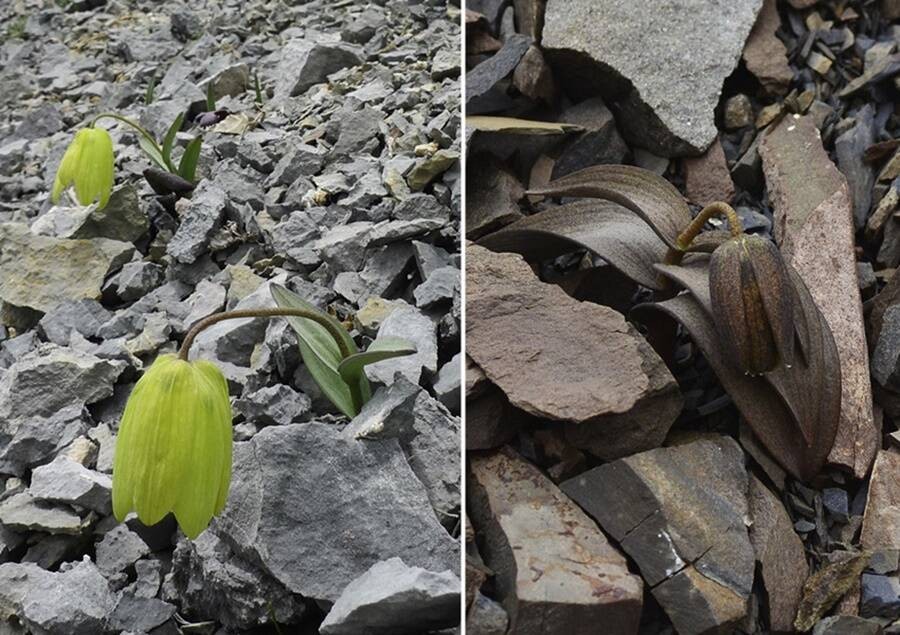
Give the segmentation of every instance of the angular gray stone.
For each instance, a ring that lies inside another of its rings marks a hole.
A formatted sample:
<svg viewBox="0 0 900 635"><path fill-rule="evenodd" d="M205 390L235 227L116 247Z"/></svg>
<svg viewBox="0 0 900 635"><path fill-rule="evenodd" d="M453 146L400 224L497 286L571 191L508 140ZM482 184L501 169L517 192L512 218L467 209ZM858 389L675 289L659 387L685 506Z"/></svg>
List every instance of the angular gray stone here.
<svg viewBox="0 0 900 635"><path fill-rule="evenodd" d="M36 501L28 492L22 492L0 501L0 523L10 529L17 531L37 531L55 534L77 535L83 532L86 526L80 517L69 508Z"/></svg>
<svg viewBox="0 0 900 635"><path fill-rule="evenodd" d="M98 568L108 577L123 571L144 556L150 554L150 548L144 540L136 533L132 531L124 524L119 524L106 534L96 547L96 559Z"/></svg>
<svg viewBox="0 0 900 635"><path fill-rule="evenodd" d="M679 632L685 635L727 629L745 616L753 582L755 558L746 528L748 479L741 447L729 437L713 437L675 446L650 450L600 466L562 483L561 489L597 520L635 561L652 592Z"/></svg>
<svg viewBox="0 0 900 635"><path fill-rule="evenodd" d="M375 441L347 439L334 426L312 423L266 427L249 441L235 444L233 476L229 501L223 514L214 520L211 528L238 552L257 561L291 591L312 599L335 601L346 586L376 562L396 556L411 565L433 570L458 570L459 550L457 542L440 526L429 504L425 489L412 472L396 440Z"/></svg>
<svg viewBox="0 0 900 635"><path fill-rule="evenodd" d="M467 73L465 78L466 90L466 97L469 102L485 94L500 81L512 73L530 46L532 40L524 35L516 34L506 39L500 50L487 60L483 62Z"/></svg>
<svg viewBox="0 0 900 635"><path fill-rule="evenodd" d="M221 223L226 205L226 196L224 190L213 182L208 180L202 182L195 190L191 199L181 199L175 208L180 210L180 225L166 248L167 253L180 263L191 264L207 249L209 242Z"/></svg>
<svg viewBox="0 0 900 635"><path fill-rule="evenodd" d="M165 271L163 267L156 263L145 261L136 261L125 264L116 276L116 295L125 302L129 302L139 299L164 282L165 278Z"/></svg>
<svg viewBox="0 0 900 635"><path fill-rule="evenodd" d="M112 317L111 313L95 300L91 299L83 299L79 300L67 300L58 305L54 310L44 315L39 324L47 340L63 347L69 343L71 331L75 331L87 338L93 338L97 337L100 327Z"/></svg>
<svg viewBox="0 0 900 635"><path fill-rule="evenodd" d="M109 620L111 626L121 632L132 632L137 633L148 632L167 621L175 614L177 607L174 605L155 598L139 597L127 592L121 595Z"/></svg>
<svg viewBox="0 0 900 635"><path fill-rule="evenodd" d="M838 615L825 618L818 622L813 629L813 635L882 635L884 631L883 627L877 621L865 619L857 616L849 615Z"/></svg>
<svg viewBox="0 0 900 635"><path fill-rule="evenodd" d="M855 226L858 230L865 226L872 202L872 191L875 181L875 171L873 166L864 160L864 151L876 142L875 108L873 104L867 104L855 114L855 124L837 137L834 144L838 168L845 176L849 185Z"/></svg>
<svg viewBox="0 0 900 635"><path fill-rule="evenodd" d="M116 606L116 599L106 581L86 555L83 560L73 565L64 565L59 572L50 572L34 564L7 563L0 565L0 615L14 615L31 632L53 635L100 635L112 632L108 619Z"/></svg>
<svg viewBox="0 0 900 635"><path fill-rule="evenodd" d="M479 534L485 563L494 573L494 588L510 618L510 632L531 635L553 632L587 635L596 632L599 624L609 633L636 634L640 620L644 585L639 577L630 573L625 559L587 515L534 466L506 447L498 452L470 456L471 470L467 502L472 522Z"/></svg>
<svg viewBox="0 0 900 635"><path fill-rule="evenodd" d="M461 406L461 357L462 353L457 353L451 360L444 364L439 371L433 387L437 399L449 409L451 413L459 414Z"/></svg>
<svg viewBox="0 0 900 635"><path fill-rule="evenodd" d="M416 347L417 352L412 355L385 360L365 367L368 378L386 385L393 384L395 374L399 373L412 383L418 384L424 373L429 376L437 371L437 329L433 321L415 307L402 306L393 310L384 321L378 331L378 337L394 336L406 339Z"/></svg>
<svg viewBox="0 0 900 635"><path fill-rule="evenodd" d="M900 617L900 581L895 577L867 573L863 573L861 578L860 597L860 617L881 617L895 619Z"/></svg>
<svg viewBox="0 0 900 635"><path fill-rule="evenodd" d="M320 627L322 635L355 635L365 633L373 635L410 635L452 627L458 624L460 616L461 583L459 577L449 570L440 573L406 565L401 558L395 557L376 564L348 585L337 599Z"/></svg>
<svg viewBox="0 0 900 635"><path fill-rule="evenodd" d="M90 415L81 403L61 407L55 411L46 415L24 413L13 416L0 415L0 472L22 476L28 469L49 461L87 429L91 419ZM5 378L11 376L8 371L0 380L0 390Z"/></svg>
<svg viewBox="0 0 900 635"><path fill-rule="evenodd" d="M466 616L467 633L477 633L481 635L506 635L509 621L507 614L501 605L479 592L476 597Z"/></svg>
<svg viewBox="0 0 900 635"><path fill-rule="evenodd" d="M430 308L440 303L452 301L454 294L459 293L460 283L460 271L457 267L447 266L434 270L422 284L418 285L413 293L418 308Z"/></svg>
<svg viewBox="0 0 900 635"><path fill-rule="evenodd" d="M182 538L177 544L173 558L172 580L184 610L193 614L213 617L225 626L232 629L249 629L269 623L273 619L282 624L297 622L305 614L305 605L302 598L293 594L259 566L235 553L228 545L212 532L206 531L193 541Z"/></svg>
<svg viewBox="0 0 900 635"><path fill-rule="evenodd" d="M280 99L300 95L313 85L324 82L328 75L344 68L360 64L364 61L357 47L339 42L312 42L305 39L294 39L284 45L281 52L281 59L275 71L275 98Z"/></svg>
<svg viewBox="0 0 900 635"><path fill-rule="evenodd" d="M457 521L460 495L458 449L460 442L460 423L447 410L417 385L401 377L391 385L380 388L344 430L344 437L356 439L398 439L407 457L410 466L428 491L428 496L441 522L450 527Z"/></svg>
<svg viewBox="0 0 900 635"><path fill-rule="evenodd" d="M103 515L108 515L111 511L111 495L112 483L110 478L104 474L91 470L64 455L60 455L50 463L36 468L32 472L31 483L28 491L36 500L67 503L96 511Z"/></svg>
<svg viewBox="0 0 900 635"><path fill-rule="evenodd" d="M696 155L704 151L717 136L714 115L724 81L738 64L744 45L762 5L762 0L732 3L715 0L698 0L687 7L680 3L655 4L620 0L548 0L541 44L556 70L584 93L598 93L620 99L622 132L640 146L662 156ZM653 46L634 46L649 39L653 40Z"/></svg>
<svg viewBox="0 0 900 635"><path fill-rule="evenodd" d="M235 410L243 415L246 420L251 421L261 426L266 425L285 425L302 421L307 418L311 408L311 400L307 395L303 394L284 384L264 387L235 401L234 406Z"/></svg>
<svg viewBox="0 0 900 635"><path fill-rule="evenodd" d="M298 143L287 148L285 153L275 166L268 179L268 184L276 186L290 186L302 176L313 176L320 171L325 161L325 154L313 146Z"/></svg>

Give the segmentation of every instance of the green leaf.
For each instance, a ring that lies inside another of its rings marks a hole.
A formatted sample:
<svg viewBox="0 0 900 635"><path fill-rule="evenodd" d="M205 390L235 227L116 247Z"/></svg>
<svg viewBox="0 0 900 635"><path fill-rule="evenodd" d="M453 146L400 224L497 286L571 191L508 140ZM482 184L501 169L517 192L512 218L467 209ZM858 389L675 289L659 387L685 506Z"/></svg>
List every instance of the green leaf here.
<svg viewBox="0 0 900 635"><path fill-rule="evenodd" d="M152 161L162 169L169 170L158 147L143 135L138 135L138 141L140 147L148 157Z"/></svg>
<svg viewBox="0 0 900 635"><path fill-rule="evenodd" d="M174 172L175 170L171 160L171 153L176 136L181 129L184 117L184 113L180 113L175 119L168 130L165 136L162 147L162 158L166 163L170 171Z"/></svg>
<svg viewBox="0 0 900 635"><path fill-rule="evenodd" d="M178 175L188 181L194 181L196 169L199 159L202 142L202 138L198 136L193 139L188 145L183 154L178 169Z"/></svg>
<svg viewBox="0 0 900 635"><path fill-rule="evenodd" d="M371 396L371 389L365 375L358 377L355 385L347 384L338 369L342 360L339 347L330 334L323 326L312 320L305 318L288 316L287 320L297 333L299 347L303 361L313 378L329 399L341 412L351 418L358 414L361 407ZM350 351L355 355L358 351L356 344L338 321L280 285L272 284L271 291L273 298L278 306L284 308L299 308L316 311L339 326L342 336Z"/></svg>
<svg viewBox="0 0 900 635"><path fill-rule="evenodd" d="M383 337L374 341L366 351L354 354L344 359L338 366L338 370L344 381L351 385L364 377L363 372L364 366L387 359L415 354L417 350L415 345L404 339L396 337Z"/></svg>
<svg viewBox="0 0 900 635"><path fill-rule="evenodd" d="M212 112L216 110L216 101L215 96L213 90L213 82L211 81L207 84L206 101L206 108L208 112Z"/></svg>
<svg viewBox="0 0 900 635"><path fill-rule="evenodd" d="M145 95L145 105L150 105L154 101L155 95L155 90L157 78L156 73L151 76Z"/></svg>

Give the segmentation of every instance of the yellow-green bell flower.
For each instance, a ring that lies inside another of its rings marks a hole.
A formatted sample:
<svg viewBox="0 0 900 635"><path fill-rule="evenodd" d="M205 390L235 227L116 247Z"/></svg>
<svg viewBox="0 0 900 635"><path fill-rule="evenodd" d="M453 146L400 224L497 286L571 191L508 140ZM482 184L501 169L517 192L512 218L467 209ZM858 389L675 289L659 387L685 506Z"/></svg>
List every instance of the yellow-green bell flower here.
<svg viewBox="0 0 900 635"><path fill-rule="evenodd" d="M100 209L106 206L112 190L114 175L114 157L112 141L107 131L101 128L89 127L78 131L74 139L67 149L57 171L51 198L54 203L58 202L61 194L67 188L74 185L77 200L82 205L88 205L98 200Z"/></svg>
<svg viewBox="0 0 900 635"><path fill-rule="evenodd" d="M232 419L226 379L213 363L202 361L188 362L174 355L160 355L138 382L127 402L118 433L113 473L113 512L118 521L122 521L129 512L136 511L139 519L146 525L155 524L172 512L184 533L193 540L225 506L231 477L232 457Z"/></svg>

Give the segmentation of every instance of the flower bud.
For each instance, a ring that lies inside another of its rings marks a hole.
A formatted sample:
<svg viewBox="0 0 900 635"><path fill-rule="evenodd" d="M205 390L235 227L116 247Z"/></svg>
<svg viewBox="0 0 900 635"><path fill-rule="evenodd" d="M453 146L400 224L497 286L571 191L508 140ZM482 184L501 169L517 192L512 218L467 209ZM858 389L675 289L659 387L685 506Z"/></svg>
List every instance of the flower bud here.
<svg viewBox="0 0 900 635"><path fill-rule="evenodd" d="M230 484L232 457L232 419L226 379L214 364L203 361L187 362L173 355L161 355L138 382L127 402L118 433L113 473L113 512L120 522L131 511L136 511L141 523L153 525L172 512L185 535L193 539L207 527L212 517L224 509Z"/></svg>
<svg viewBox="0 0 900 635"><path fill-rule="evenodd" d="M100 209L106 206L112 190L114 174L114 156L112 142L108 132L101 128L89 127L78 131L65 153L56 174L51 199L56 204L62 192L67 188L74 185L77 201L82 205L88 205L98 200Z"/></svg>
<svg viewBox="0 0 900 635"><path fill-rule="evenodd" d="M709 282L714 323L724 346L730 350L734 359L747 374L757 375L771 371L781 364L790 365L793 361L793 286L781 254L771 241L753 235L742 235L724 243L714 251L710 263Z"/></svg>

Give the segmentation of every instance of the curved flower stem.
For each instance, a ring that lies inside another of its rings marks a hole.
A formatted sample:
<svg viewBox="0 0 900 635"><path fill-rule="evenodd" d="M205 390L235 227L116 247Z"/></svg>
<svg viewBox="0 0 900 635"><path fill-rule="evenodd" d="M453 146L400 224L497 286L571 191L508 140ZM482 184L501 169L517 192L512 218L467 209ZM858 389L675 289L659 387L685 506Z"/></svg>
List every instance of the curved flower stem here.
<svg viewBox="0 0 900 635"><path fill-rule="evenodd" d="M178 356L181 360L188 361L189 351L195 338L200 332L217 323L225 320L242 318L292 316L305 318L315 321L326 329L335 341L340 351L342 360L353 354L344 339L345 333L329 319L318 312L299 308L261 308L221 312L211 315L201 320L190 328L179 350Z"/></svg>
<svg viewBox="0 0 900 635"><path fill-rule="evenodd" d="M726 203L719 201L705 206L701 211L676 239L676 246L669 248L664 260L664 264L679 264L695 238L698 236L706 222L714 216L719 215L726 217L728 221L732 237L740 237L743 232L743 226L739 217L733 208Z"/></svg>

